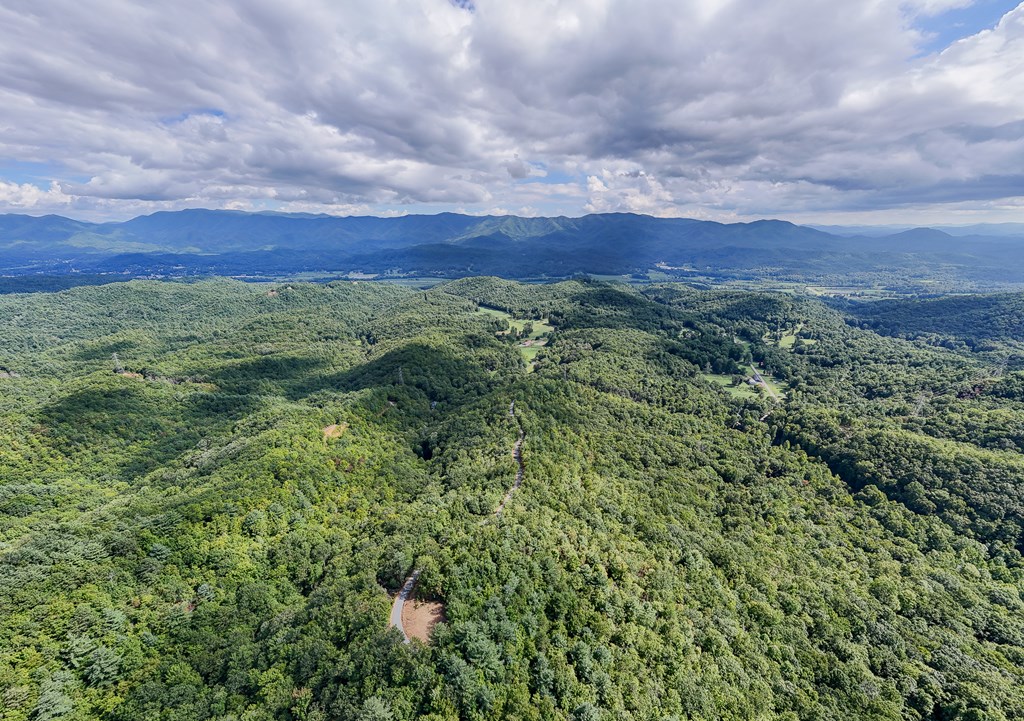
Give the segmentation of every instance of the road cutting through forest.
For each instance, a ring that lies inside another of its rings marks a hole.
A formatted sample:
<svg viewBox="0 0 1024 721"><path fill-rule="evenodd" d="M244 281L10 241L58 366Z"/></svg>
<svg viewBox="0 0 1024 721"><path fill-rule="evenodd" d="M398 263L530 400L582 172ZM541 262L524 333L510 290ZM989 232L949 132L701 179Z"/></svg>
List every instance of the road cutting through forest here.
<svg viewBox="0 0 1024 721"><path fill-rule="evenodd" d="M495 511L495 517L500 517L509 501L522 484L525 470L525 466L522 455L522 447L525 437L525 432L521 424L515 414L515 404L513 400L510 406L509 413L510 417L517 421L519 428L519 435L513 447L513 456L517 465L516 475L513 484L509 489Z"/></svg>
<svg viewBox="0 0 1024 721"><path fill-rule="evenodd" d="M406 579L394 599L389 620L389 625L397 628L402 633L405 643L411 643L412 637L427 643L434 625L444 619L443 605L439 603L410 600L421 571L416 568ZM515 412L515 402L512 401L509 408L509 416L516 421L519 428L518 436L513 446L513 456L517 465L515 480L495 510L494 517L500 517L509 501L522 484L525 472L525 465L522 454L522 446L525 439L525 431Z"/></svg>

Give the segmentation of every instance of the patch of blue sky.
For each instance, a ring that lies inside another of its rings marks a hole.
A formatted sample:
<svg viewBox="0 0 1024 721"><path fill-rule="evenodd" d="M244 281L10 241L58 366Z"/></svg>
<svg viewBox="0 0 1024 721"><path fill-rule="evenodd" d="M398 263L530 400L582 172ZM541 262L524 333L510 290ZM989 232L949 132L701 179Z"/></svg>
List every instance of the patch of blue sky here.
<svg viewBox="0 0 1024 721"><path fill-rule="evenodd" d="M0 180L21 185L30 184L45 190L55 181L78 183L84 183L91 179L89 175L71 172L60 163L21 161L0 158Z"/></svg>
<svg viewBox="0 0 1024 721"><path fill-rule="evenodd" d="M192 117L199 116L208 116L220 118L226 117L225 111L214 108L199 108L186 111L174 116L166 116L160 119L162 124L169 125L178 124Z"/></svg>
<svg viewBox="0 0 1024 721"><path fill-rule="evenodd" d="M953 9L931 17L921 17L917 19L916 26L924 35L924 42L919 52L924 55L940 52L958 40L974 35L984 30L994 28L1004 15L1018 6L1019 2L1008 0L977 0L967 7Z"/></svg>
<svg viewBox="0 0 1024 721"><path fill-rule="evenodd" d="M45 163L9 160L0 160L0 179L9 182L19 184L33 184L38 186L45 187L55 178L59 175L57 167L53 164ZM66 177L61 173L62 178Z"/></svg>
<svg viewBox="0 0 1024 721"><path fill-rule="evenodd" d="M545 175L532 175L514 181L519 184L540 183L541 184L556 184L579 183L579 177L562 172L549 170L544 164L535 164L536 166L545 171Z"/></svg>

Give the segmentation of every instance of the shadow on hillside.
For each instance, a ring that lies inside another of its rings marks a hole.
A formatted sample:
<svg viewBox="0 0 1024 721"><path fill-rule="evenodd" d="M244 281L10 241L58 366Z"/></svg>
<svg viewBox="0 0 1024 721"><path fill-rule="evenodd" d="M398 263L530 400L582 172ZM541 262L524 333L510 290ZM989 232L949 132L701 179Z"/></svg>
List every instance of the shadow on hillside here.
<svg viewBox="0 0 1024 721"><path fill-rule="evenodd" d="M608 286L596 284L573 295L566 304L564 310L551 314L551 322L559 329L606 328L643 330L649 332L677 328L679 324L674 318L672 309L654 302L640 295Z"/></svg>
<svg viewBox="0 0 1024 721"><path fill-rule="evenodd" d="M487 392L493 385L492 375L480 364L472 362L452 348L421 343L410 343L341 373L312 377L294 387L290 395L296 400L320 391L329 390L348 392L371 389L384 392L393 400L404 398L428 408L440 403L451 404L458 403L469 396L478 396Z"/></svg>
<svg viewBox="0 0 1024 721"><path fill-rule="evenodd" d="M128 478L140 476L194 448L201 438L224 428L231 422L255 410L259 404L257 398L219 393L194 393L181 398L177 387L166 384L133 379L118 387L88 388L73 392L43 408L38 418L40 435L53 447L74 461L104 469L115 468Z"/></svg>
<svg viewBox="0 0 1024 721"><path fill-rule="evenodd" d="M280 395L290 397L296 395L297 390L308 385L310 381L326 365L324 360L309 357L274 355L246 359L241 361L223 365L211 372L202 374L223 391L239 395L254 394Z"/></svg>

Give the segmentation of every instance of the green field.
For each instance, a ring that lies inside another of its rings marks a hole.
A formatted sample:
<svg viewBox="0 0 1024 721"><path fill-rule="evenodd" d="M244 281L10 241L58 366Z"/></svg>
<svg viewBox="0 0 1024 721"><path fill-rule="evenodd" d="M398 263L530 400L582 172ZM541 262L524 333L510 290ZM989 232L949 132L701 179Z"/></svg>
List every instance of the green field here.
<svg viewBox="0 0 1024 721"><path fill-rule="evenodd" d="M520 351L527 362L532 363L536 358L543 346L534 346L528 347L524 346L520 346Z"/></svg>
<svg viewBox="0 0 1024 721"><path fill-rule="evenodd" d="M537 356L546 343L545 337L556 329L546 319L525 319L515 318L510 314L497 308L482 306L477 309L478 313L502 319L508 323L510 329L518 335L523 333L527 324L532 324L532 329L529 335L522 338L518 345L519 350L527 364L528 371L532 371ZM526 346L523 341L543 341L536 345ZM498 335L505 335L510 331L501 331Z"/></svg>
<svg viewBox="0 0 1024 721"><path fill-rule="evenodd" d="M756 389L745 382L738 386L732 385L732 375L706 373L700 375L706 380L721 388L734 398L743 400L756 398L761 395Z"/></svg>
<svg viewBox="0 0 1024 721"><path fill-rule="evenodd" d="M789 386L785 383L771 377L762 372L761 375L767 385L778 395L780 399L785 398L785 396Z"/></svg>
<svg viewBox="0 0 1024 721"><path fill-rule="evenodd" d="M762 393L757 388L746 383L736 386L732 384L733 375L724 374L700 373L703 378L726 391L731 397L742 400L762 397ZM772 378L761 371L761 375L765 382L782 400L785 396L789 385ZM749 378L750 374L746 373L744 377Z"/></svg>
<svg viewBox="0 0 1024 721"><path fill-rule="evenodd" d="M511 327L519 333L522 333L527 323L532 323L532 331L527 338L537 340L554 331L554 327L548 323L547 319L537 320L532 320L510 319L509 322Z"/></svg>
<svg viewBox="0 0 1024 721"><path fill-rule="evenodd" d="M532 331L527 338L535 340L539 339L555 330L554 326L550 325L547 319L523 319L515 318L510 314L499 309L481 306L477 312L503 319L507 321L510 327L518 333L522 333L527 323L532 324Z"/></svg>
<svg viewBox="0 0 1024 721"><path fill-rule="evenodd" d="M765 342L770 343L787 350L791 350L795 347L797 339L804 327L804 323L799 323L794 327L790 328L782 332L781 336L775 339L776 333L766 333L764 337ZM802 338L803 345L813 345L818 341L808 338Z"/></svg>

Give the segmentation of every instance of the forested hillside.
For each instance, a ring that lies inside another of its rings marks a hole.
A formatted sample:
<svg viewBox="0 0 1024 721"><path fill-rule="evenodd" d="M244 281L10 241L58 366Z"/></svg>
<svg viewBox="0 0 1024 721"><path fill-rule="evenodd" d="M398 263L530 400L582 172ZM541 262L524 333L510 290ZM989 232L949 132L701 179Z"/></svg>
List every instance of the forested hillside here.
<svg viewBox="0 0 1024 721"><path fill-rule="evenodd" d="M983 234L955 237L933 229L919 229L878 237L845 237L775 219L729 224L684 218L664 218L628 213L602 213L576 217L473 216L451 213L380 218L193 209L142 216L121 222L88 223L55 216L0 215L0 274L19 277L0 282L0 293L8 286L30 290L38 283L60 283L42 278L69 276L84 285L107 278L229 276L281 279L312 272L337 279L351 274L456 278L486 274L519 279L558 279L581 273L681 279L700 282L755 281L771 284L819 284L915 294L984 289L1020 289L1024 283L1024 238L1010 228L990 237Z"/></svg>
<svg viewBox="0 0 1024 721"><path fill-rule="evenodd" d="M861 304L848 304L844 306L863 326L884 334L926 341L930 344L953 348L967 348L974 351L1010 350L1016 355L1024 354L1024 294L998 294L983 296L969 295L920 300L903 299Z"/></svg>
<svg viewBox="0 0 1024 721"><path fill-rule="evenodd" d="M864 323L816 301L656 284L633 289L582 280L543 286L471 277L420 291L384 284L127 283L0 298L0 707L4 721L177 719L435 719L1014 719L1024 714L1024 382L1011 363L999 367L961 343L945 347L910 339L926 329L880 313ZM413 595L442 604L443 616L426 643L408 643L388 622L393 596L412 571L420 571ZM1009 327L999 343L1023 340Z"/></svg>

